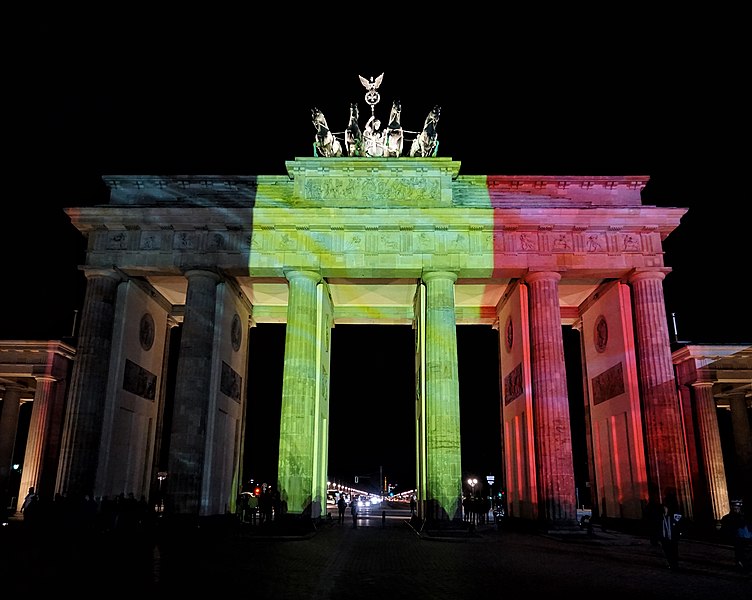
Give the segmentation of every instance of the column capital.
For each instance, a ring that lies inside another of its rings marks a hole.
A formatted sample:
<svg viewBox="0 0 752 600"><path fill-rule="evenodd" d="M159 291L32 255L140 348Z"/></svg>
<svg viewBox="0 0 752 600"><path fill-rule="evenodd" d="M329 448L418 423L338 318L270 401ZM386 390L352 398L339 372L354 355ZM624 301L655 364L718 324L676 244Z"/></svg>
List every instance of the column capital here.
<svg viewBox="0 0 752 600"><path fill-rule="evenodd" d="M54 383L58 381L59 381L59 379L51 375L47 374L42 374L44 375L35 375L33 376L36 382L50 382Z"/></svg>
<svg viewBox="0 0 752 600"><path fill-rule="evenodd" d="M701 380L693 382L690 385L697 388L704 387L708 387L712 388L715 382L714 381L704 380Z"/></svg>
<svg viewBox="0 0 752 600"><path fill-rule="evenodd" d="M422 273L422 280L425 282L436 279L449 279L453 282L456 282L458 275L456 272L450 271L440 271L427 271Z"/></svg>
<svg viewBox="0 0 752 600"><path fill-rule="evenodd" d="M553 280L558 282L561 278L561 273L557 271L531 271L526 272L528 273L523 276L523 280L527 283L531 283L542 280Z"/></svg>
<svg viewBox="0 0 752 600"><path fill-rule="evenodd" d="M321 274L315 271L306 270L300 269L285 269L284 274L287 280L291 281L294 279L307 279L312 281L315 283L319 283L322 279Z"/></svg>
<svg viewBox="0 0 752 600"><path fill-rule="evenodd" d="M663 268L659 269L653 268L648 269L635 269L627 278L629 283L632 283L636 281L650 279L654 279L663 280L665 277L671 270L670 268Z"/></svg>
<svg viewBox="0 0 752 600"><path fill-rule="evenodd" d="M87 280L97 277L109 277L119 282L124 281L122 274L117 270L113 268L87 267L85 265L82 269Z"/></svg>
<svg viewBox="0 0 752 600"><path fill-rule="evenodd" d="M183 273L186 278L189 278L195 276L201 276L208 277L214 279L215 283L222 281L222 277L219 273L214 270L205 268L196 267L192 267L183 270Z"/></svg>

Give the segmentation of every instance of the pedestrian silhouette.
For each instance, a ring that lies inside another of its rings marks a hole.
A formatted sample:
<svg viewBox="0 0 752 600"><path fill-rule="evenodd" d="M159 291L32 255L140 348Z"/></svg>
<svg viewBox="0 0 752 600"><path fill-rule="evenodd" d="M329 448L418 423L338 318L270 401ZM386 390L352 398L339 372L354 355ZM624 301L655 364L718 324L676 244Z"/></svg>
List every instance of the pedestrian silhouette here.
<svg viewBox="0 0 752 600"><path fill-rule="evenodd" d="M351 512L352 518L352 527L357 529L358 505L358 496L354 495L351 500L350 505Z"/></svg>
<svg viewBox="0 0 752 600"><path fill-rule="evenodd" d="M741 500L734 500L731 504L731 508L730 512L723 516L720 523L720 534L733 546L734 554L735 566L743 571L752 571L752 533L750 530L748 522L743 511L743 504Z"/></svg>
<svg viewBox="0 0 752 600"><path fill-rule="evenodd" d="M341 494L337 502L339 521L339 523L344 523L345 519L345 514L347 503Z"/></svg>
<svg viewBox="0 0 752 600"><path fill-rule="evenodd" d="M673 512L665 502L663 505L663 514L661 522L661 528L659 536L659 540L670 569L674 570L678 569L679 552L680 526L681 515Z"/></svg>

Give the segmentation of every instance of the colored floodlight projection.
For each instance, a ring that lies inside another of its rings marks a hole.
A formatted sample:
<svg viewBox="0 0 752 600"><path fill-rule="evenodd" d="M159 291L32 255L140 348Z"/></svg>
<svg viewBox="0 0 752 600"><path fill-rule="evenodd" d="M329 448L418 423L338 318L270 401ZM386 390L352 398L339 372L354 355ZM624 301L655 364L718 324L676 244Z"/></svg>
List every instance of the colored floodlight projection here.
<svg viewBox="0 0 752 600"><path fill-rule="evenodd" d="M415 274L415 294L426 285L424 320L425 344L416 346L416 459L418 486L430 517L445 519L460 518L462 487L460 425L454 285L457 272L470 269L478 279L494 275L494 211L485 178L474 178L473 221L470 232L456 228L456 212L442 200L442 177L414 173L374 177L363 167L384 168L383 159L327 159L319 159L313 172L296 180L294 190L277 176L258 176L249 257L249 275L268 272L275 264L284 265L289 287L279 449L278 488L289 513L319 515L325 510L329 411L328 390L330 339L334 311L326 282L319 274L336 273L337 278L379 278L406 268ZM376 323L394 318L394 311L386 306L366 305L358 307L360 319ZM351 169L346 177L322 176L317 167L331 165L334 170L338 163ZM436 171L448 169L452 159L432 159ZM475 293L483 297L487 292L480 283ZM419 366L421 352L426 352L423 370ZM409 169L411 159L397 159ZM466 307L466 317L474 309Z"/></svg>

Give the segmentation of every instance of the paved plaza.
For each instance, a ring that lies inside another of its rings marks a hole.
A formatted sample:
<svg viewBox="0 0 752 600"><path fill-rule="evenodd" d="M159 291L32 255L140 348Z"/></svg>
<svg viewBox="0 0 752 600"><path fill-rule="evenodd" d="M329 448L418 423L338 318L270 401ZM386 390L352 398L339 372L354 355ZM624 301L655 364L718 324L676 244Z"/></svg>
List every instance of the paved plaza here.
<svg viewBox="0 0 752 600"><path fill-rule="evenodd" d="M642 536L595 529L592 534L573 532L557 535L480 525L473 535L417 531L403 511L378 510L364 514L354 529L349 511L344 525L332 519L315 528L299 529L257 525L203 526L145 535L28 531L22 521L13 521L2 530L2 588L27 594L76 592L100 597L158 593L162 596L209 594L232 593L247 598L306 599L404 599L512 598L517 594L546 594L556 598L597 593L605 598L677 598L686 599L751 597L751 576L736 570L730 546L685 538L680 545L680 571L669 571L659 549Z"/></svg>

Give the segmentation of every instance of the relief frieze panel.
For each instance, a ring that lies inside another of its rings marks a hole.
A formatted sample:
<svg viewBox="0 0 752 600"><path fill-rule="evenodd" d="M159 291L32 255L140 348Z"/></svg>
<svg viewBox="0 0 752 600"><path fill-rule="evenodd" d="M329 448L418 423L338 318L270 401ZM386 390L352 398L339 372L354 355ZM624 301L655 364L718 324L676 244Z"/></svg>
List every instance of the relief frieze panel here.
<svg viewBox="0 0 752 600"><path fill-rule="evenodd" d="M446 242L446 251L450 253L468 253L468 236L464 233L456 232L452 232L447 235Z"/></svg>
<svg viewBox="0 0 752 600"><path fill-rule="evenodd" d="M602 373L592 378L593 405L597 405L610 399L625 393L623 366L621 361Z"/></svg>
<svg viewBox="0 0 752 600"><path fill-rule="evenodd" d="M381 232L379 240L379 250L382 252L399 254L401 245L400 240L401 234L398 232Z"/></svg>
<svg viewBox="0 0 752 600"><path fill-rule="evenodd" d="M522 363L518 363L506 376L504 379L504 404L508 405L514 400L522 395L523 391Z"/></svg>
<svg viewBox="0 0 752 600"><path fill-rule="evenodd" d="M106 250L128 250L129 232L125 231L108 231L106 239Z"/></svg>
<svg viewBox="0 0 752 600"><path fill-rule="evenodd" d="M173 249L178 250L186 250L190 251L198 249L198 232L177 231L174 235L173 240Z"/></svg>
<svg viewBox="0 0 752 600"><path fill-rule="evenodd" d="M206 247L208 251L215 252L229 250L227 238L226 234L219 232L209 232L207 238L206 243Z"/></svg>
<svg viewBox="0 0 752 600"><path fill-rule="evenodd" d="M352 231L347 231L344 235L343 251L347 253L352 252L360 252L364 250L365 246L365 241L364 232Z"/></svg>
<svg viewBox="0 0 752 600"><path fill-rule="evenodd" d="M162 234L161 232L149 231L142 231L140 236L139 247L140 250L158 250L161 248Z"/></svg>
<svg viewBox="0 0 752 600"><path fill-rule="evenodd" d="M341 177L332 176L323 178L311 178L306 180L303 189L303 195L308 200L323 202L327 201L336 202L346 201L351 202L355 201L366 206L391 200L398 199L402 202L414 202L439 201L441 197L441 185L439 177L412 177L408 176L384 178L378 177Z"/></svg>
<svg viewBox="0 0 752 600"><path fill-rule="evenodd" d="M532 254L538 253L633 254L650 254L655 246L660 247L660 236L653 232L595 231L580 227L572 231L522 230L508 225L500 229L471 224L465 228L441 224L414 227L377 224L353 227L322 224L315 227L303 226L257 226L251 234L248 230L173 230L167 227L160 230L106 230L97 232L93 245L101 251L174 251L228 253L251 249L254 253L321 252L382 254L464 254L479 255L487 253Z"/></svg>

